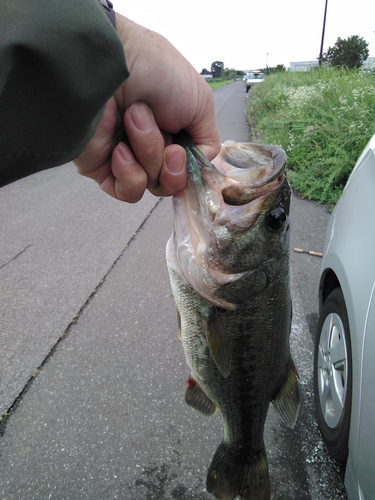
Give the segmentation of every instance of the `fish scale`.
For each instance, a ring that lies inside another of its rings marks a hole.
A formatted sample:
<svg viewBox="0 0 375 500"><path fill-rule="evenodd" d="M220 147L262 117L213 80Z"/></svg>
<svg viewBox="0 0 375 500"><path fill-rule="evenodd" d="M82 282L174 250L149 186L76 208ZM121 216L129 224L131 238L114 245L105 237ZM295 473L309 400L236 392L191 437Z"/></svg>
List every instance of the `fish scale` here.
<svg viewBox="0 0 375 500"><path fill-rule="evenodd" d="M208 416L219 410L224 424L224 436L214 456L207 475L207 490L219 500L269 500L272 496L263 437L265 422L270 402L274 404L284 422L293 428L299 408L299 395L295 367L290 355L289 342L292 309L289 278L289 217L290 187L285 174L286 156L280 148L260 145L224 143L220 154L211 165L189 139L184 136L181 142L188 154L188 180L186 189L174 198L174 231L167 245L166 255L172 290L179 317L181 338L188 367L191 371L185 396L186 404ZM235 172L238 161L241 173Z"/></svg>

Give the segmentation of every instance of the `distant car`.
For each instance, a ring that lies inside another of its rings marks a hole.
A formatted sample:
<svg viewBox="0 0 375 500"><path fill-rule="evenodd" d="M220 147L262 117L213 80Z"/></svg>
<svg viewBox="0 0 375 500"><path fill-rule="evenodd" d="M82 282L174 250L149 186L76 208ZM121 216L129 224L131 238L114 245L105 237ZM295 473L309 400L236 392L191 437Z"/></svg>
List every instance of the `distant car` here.
<svg viewBox="0 0 375 500"><path fill-rule="evenodd" d="M247 93L250 89L250 88L264 81L264 75L262 72L258 71L254 71L247 74L246 81L245 79L246 85L246 91Z"/></svg>
<svg viewBox="0 0 375 500"><path fill-rule="evenodd" d="M373 500L375 496L375 134L359 157L342 195L331 216L325 239L319 289L319 317L314 359L314 392L317 418L320 430L329 452L339 462L346 463L345 482L349 500Z"/></svg>

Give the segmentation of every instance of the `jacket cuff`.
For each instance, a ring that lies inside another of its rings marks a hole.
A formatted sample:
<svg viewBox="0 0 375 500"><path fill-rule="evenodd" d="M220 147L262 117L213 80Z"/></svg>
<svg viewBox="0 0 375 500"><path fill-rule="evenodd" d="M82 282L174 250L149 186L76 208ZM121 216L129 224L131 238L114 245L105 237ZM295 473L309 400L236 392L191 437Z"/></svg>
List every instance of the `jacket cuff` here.
<svg viewBox="0 0 375 500"><path fill-rule="evenodd" d="M116 29L116 19L115 12L113 9L113 5L111 1L107 0L98 0L104 9L105 12L108 18L115 29Z"/></svg>

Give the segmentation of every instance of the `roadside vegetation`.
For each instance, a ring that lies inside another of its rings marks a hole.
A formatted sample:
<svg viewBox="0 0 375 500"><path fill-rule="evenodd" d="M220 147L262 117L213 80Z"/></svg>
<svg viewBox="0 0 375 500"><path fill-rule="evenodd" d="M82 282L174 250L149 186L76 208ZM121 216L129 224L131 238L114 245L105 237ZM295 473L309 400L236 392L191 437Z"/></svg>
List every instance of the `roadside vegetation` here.
<svg viewBox="0 0 375 500"><path fill-rule="evenodd" d="M212 90L213 91L220 87L221 87L230 83L233 82L233 79L227 80L223 80L222 78L218 79L215 79L211 78L213 79L206 79L207 82L210 86Z"/></svg>
<svg viewBox="0 0 375 500"><path fill-rule="evenodd" d="M253 129L252 141L280 145L288 155L289 177L294 188L303 195L323 203L336 204L349 176L361 152L375 131L375 75L364 71L322 67L306 72L280 72L267 76L262 84L257 86L248 93L248 117Z"/></svg>
<svg viewBox="0 0 375 500"><path fill-rule="evenodd" d="M237 79L238 78L242 78L244 74L244 72L242 71L238 71L234 69L230 68L224 68L221 73L221 77L219 78L210 78L206 80L207 82L210 86L213 91L220 87L230 83ZM201 71L206 71L207 73L207 70L203 70Z"/></svg>

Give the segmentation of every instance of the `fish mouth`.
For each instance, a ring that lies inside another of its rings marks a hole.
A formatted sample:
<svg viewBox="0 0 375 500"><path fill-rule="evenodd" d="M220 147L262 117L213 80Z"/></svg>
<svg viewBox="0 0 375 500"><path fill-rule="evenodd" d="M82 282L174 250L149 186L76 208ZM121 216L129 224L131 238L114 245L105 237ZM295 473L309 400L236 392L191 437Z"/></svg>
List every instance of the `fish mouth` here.
<svg viewBox="0 0 375 500"><path fill-rule="evenodd" d="M234 310L239 306L220 297L216 292L228 283L244 278L251 270L242 268L227 262L221 255L221 248L224 242L232 238L239 238L254 227L260 215L285 180L286 154L281 148L274 146L228 141L222 144L221 153L210 163L194 144L184 145L188 158L188 179L186 188L173 199L175 219L174 228L174 239L177 263L186 281L199 295L219 307L229 310Z"/></svg>
<svg viewBox="0 0 375 500"><path fill-rule="evenodd" d="M282 180L285 174L286 162L286 156L284 151L280 148L276 146L264 145L249 143L238 144L233 141L228 141L223 144L221 153L221 169L224 166L227 175L237 182L222 188L222 196L226 204L240 206L248 203L255 199L276 189Z"/></svg>

